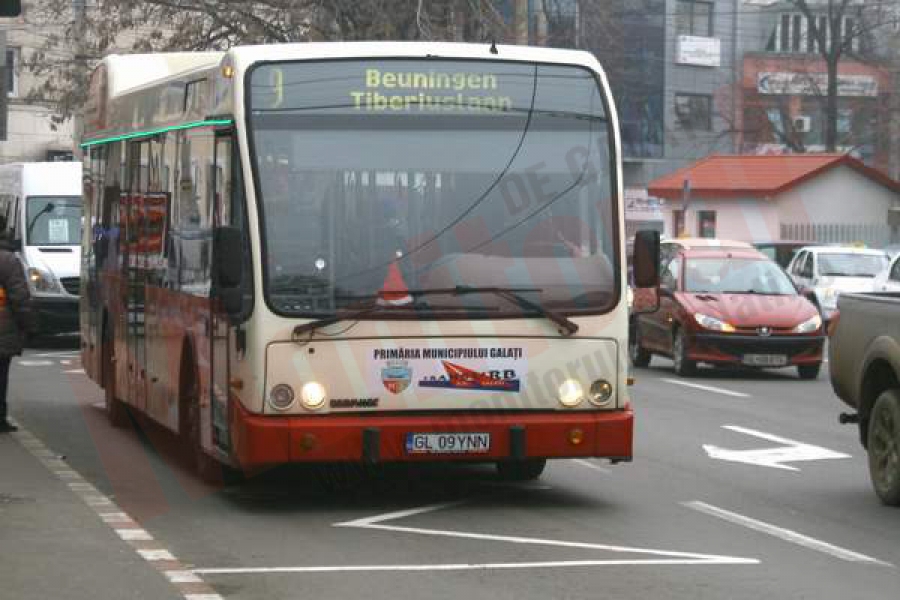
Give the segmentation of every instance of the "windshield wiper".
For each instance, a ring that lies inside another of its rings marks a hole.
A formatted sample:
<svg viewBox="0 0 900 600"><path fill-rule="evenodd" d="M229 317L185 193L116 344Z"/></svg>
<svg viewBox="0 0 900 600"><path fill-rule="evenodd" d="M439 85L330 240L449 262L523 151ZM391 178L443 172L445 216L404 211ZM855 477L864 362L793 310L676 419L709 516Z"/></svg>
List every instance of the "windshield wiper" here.
<svg viewBox="0 0 900 600"><path fill-rule="evenodd" d="M563 315L551 311L539 304L528 299L521 295L522 290L513 288L493 287L474 287L459 285L455 288L455 295L463 295L477 293L487 293L496 295L540 314L544 317L558 325L564 330L564 334L568 336L577 332L579 328L578 325ZM541 291L539 288L526 291Z"/></svg>
<svg viewBox="0 0 900 600"><path fill-rule="evenodd" d="M567 318L552 311L522 296L523 292L541 292L541 288L474 287L459 285L453 288L445 288L421 290L408 290L403 292L412 298L433 295L454 295L458 296L481 293L494 294L535 312L558 325L565 331L565 335L571 335L578 331L578 325ZM381 294L376 294L372 296L358 297L353 298L372 300L370 304L365 305L353 312L321 318L295 327L293 331L295 337L344 320L354 320L380 310L416 310L424 308L435 309L436 307L417 303L392 305L378 301L383 299ZM453 307L462 310L466 307ZM444 309L451 307L440 307Z"/></svg>

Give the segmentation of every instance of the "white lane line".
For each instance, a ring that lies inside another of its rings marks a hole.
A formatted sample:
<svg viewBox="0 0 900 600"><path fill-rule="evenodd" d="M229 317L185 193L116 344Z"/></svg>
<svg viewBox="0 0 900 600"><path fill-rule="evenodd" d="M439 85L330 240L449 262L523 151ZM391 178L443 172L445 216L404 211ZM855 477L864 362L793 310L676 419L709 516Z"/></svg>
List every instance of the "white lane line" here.
<svg viewBox="0 0 900 600"><path fill-rule="evenodd" d="M719 564L758 564L756 560L717 555L662 550L542 538L489 534L451 530L440 530L389 525L383 522L434 511L462 504L463 500L449 503L433 504L422 507L388 513L341 523L335 523L334 527L346 527L443 537L469 539L527 545L536 545L556 547L588 549L633 554L642 554L663 557L667 560L680 559L707 561Z"/></svg>
<svg viewBox="0 0 900 600"><path fill-rule="evenodd" d="M713 386L710 386L687 382L669 378L665 378L661 380L671 384L688 387L701 390L719 394L733 397L746 398L751 396L745 393L737 392Z"/></svg>
<svg viewBox="0 0 900 600"><path fill-rule="evenodd" d="M45 366L49 366L54 364L53 361L47 360L21 360L17 361L18 365L30 367Z"/></svg>
<svg viewBox="0 0 900 600"><path fill-rule="evenodd" d="M581 466L600 472L604 474L611 474L613 470L597 465L590 461L582 459L573 459L572 462Z"/></svg>
<svg viewBox="0 0 900 600"><path fill-rule="evenodd" d="M845 561L867 563L885 566L893 566L893 565L857 552L845 549L834 545L799 533L716 507L700 501L690 501L682 504L687 507L698 511L750 529L776 537L785 541L799 545L815 551L822 552Z"/></svg>
<svg viewBox="0 0 900 600"><path fill-rule="evenodd" d="M644 559L626 560L620 559L600 560L554 561L510 563L463 563L400 565L362 565L266 567L236 568L206 568L194 569L195 573L207 575L250 574L355 572L441 571L483 570L559 568L636 565L714 565L759 564L759 560L727 557L718 557L714 559Z"/></svg>
<svg viewBox="0 0 900 600"><path fill-rule="evenodd" d="M202 579L192 571L186 570L174 570L170 571L165 571L164 574L172 583L202 583Z"/></svg>
<svg viewBox="0 0 900 600"><path fill-rule="evenodd" d="M222 596L218 594L210 594L203 593L199 594L185 594L185 600L223 600Z"/></svg>
<svg viewBox="0 0 900 600"><path fill-rule="evenodd" d="M79 351L62 351L60 352L50 352L30 354L28 356L38 357L43 358L52 357L50 358L69 357L73 358L81 356Z"/></svg>
<svg viewBox="0 0 900 600"><path fill-rule="evenodd" d="M435 511L459 505L464 501L454 501L456 502L438 503L416 508L392 512L374 516L333 524L337 527L369 527L384 521L393 520Z"/></svg>
<svg viewBox="0 0 900 600"><path fill-rule="evenodd" d="M65 370L63 371L64 373L73 374L82 374L86 373L84 369L73 369L69 370Z"/></svg>

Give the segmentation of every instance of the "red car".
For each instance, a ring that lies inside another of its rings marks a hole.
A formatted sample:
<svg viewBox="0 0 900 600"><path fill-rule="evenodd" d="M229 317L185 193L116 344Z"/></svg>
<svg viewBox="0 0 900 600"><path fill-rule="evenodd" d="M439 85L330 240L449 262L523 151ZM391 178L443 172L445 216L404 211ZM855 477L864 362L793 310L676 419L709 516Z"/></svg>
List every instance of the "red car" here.
<svg viewBox="0 0 900 600"><path fill-rule="evenodd" d="M692 376L700 362L716 365L739 365L756 368L796 366L802 379L814 379L818 376L822 361L823 344L826 337L819 312L814 305L801 295L784 271L762 253L750 248L685 247L679 249L662 264L658 311L641 313L646 307L646 295L635 301L635 313L632 318L629 351L633 365L641 367L648 366L654 353L671 357L676 371L680 376Z"/></svg>

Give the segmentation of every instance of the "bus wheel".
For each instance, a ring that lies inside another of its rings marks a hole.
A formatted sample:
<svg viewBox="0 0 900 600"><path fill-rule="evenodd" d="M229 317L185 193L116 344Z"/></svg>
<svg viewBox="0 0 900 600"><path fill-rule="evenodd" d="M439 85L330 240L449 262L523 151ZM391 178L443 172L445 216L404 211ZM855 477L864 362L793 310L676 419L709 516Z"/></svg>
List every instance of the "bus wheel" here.
<svg viewBox="0 0 900 600"><path fill-rule="evenodd" d="M201 425L199 385L197 376L192 376L182 383L183 387L180 402L181 411L180 428L185 455L192 471L196 473L205 483L223 483L224 476L222 465L203 450L201 438Z"/></svg>
<svg viewBox="0 0 900 600"><path fill-rule="evenodd" d="M540 477L546 467L547 459L525 459L519 460L498 461L496 465L498 473L502 479L509 481L527 481L534 480Z"/></svg>
<svg viewBox="0 0 900 600"><path fill-rule="evenodd" d="M110 333L109 339L105 340L103 346L103 383L105 408L108 421L113 427L122 428L129 424L129 416L127 405L116 397L115 381L116 383L112 351L112 337Z"/></svg>

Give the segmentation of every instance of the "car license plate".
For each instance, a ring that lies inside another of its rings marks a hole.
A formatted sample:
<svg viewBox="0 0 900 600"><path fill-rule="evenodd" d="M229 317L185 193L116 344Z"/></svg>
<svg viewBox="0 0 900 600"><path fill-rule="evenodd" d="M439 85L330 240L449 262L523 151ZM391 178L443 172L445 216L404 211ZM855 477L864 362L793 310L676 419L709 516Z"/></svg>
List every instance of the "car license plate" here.
<svg viewBox="0 0 900 600"><path fill-rule="evenodd" d="M408 433L406 437L406 451L410 454L427 454L431 453L450 454L470 454L485 453L490 450L490 433Z"/></svg>
<svg viewBox="0 0 900 600"><path fill-rule="evenodd" d="M743 363L748 366L769 367L776 367L785 366L788 361L787 356L783 355L755 354L747 354L743 356Z"/></svg>

